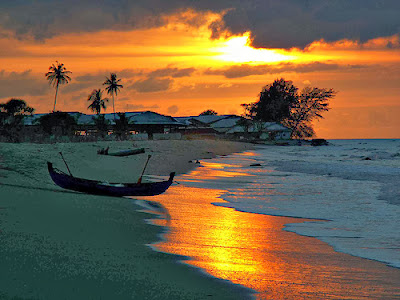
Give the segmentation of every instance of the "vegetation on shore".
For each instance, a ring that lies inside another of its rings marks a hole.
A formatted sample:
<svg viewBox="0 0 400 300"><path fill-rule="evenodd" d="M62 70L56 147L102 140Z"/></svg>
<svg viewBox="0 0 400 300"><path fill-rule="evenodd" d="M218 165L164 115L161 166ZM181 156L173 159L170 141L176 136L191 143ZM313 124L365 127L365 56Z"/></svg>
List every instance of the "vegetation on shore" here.
<svg viewBox="0 0 400 300"><path fill-rule="evenodd" d="M313 137L315 133L312 125L313 121L323 118L322 113L329 110L329 100L333 99L336 93L334 90L307 86L300 91L292 82L281 78L263 87L260 93L258 101L241 105L245 110L244 116L236 123L247 132L251 126L261 131L265 122L274 122L279 123L292 130L291 138L300 139ZM70 73L63 64L56 61L56 64L52 64L45 75L47 79L56 89L55 94L53 111L49 114L42 116L38 121L44 133L51 135L58 131L57 135L72 135L77 125L77 121L67 113L55 111L59 86L63 84L68 84L71 80ZM28 106L24 100L11 98L7 103L0 104L0 136L5 136L8 141L18 142L18 134L23 128L23 120L25 115L32 115L34 108ZM114 131L119 138L126 138L129 122L124 113L118 113L118 118L116 118L114 98L123 86L115 73L110 73L110 77L107 77L103 84L107 93L112 96L113 112L115 126ZM105 110L110 99L104 98L102 89L94 89L89 95L87 99L90 103L88 108L97 114L93 118L99 136L105 137L109 129L110 121L105 119L105 115L101 115L101 109ZM209 109L202 112L199 116L206 116L219 115L216 111Z"/></svg>
<svg viewBox="0 0 400 300"><path fill-rule="evenodd" d="M283 77L263 87L259 95L259 100L253 103L246 104L242 104L245 110L245 117L256 122L275 122L280 123L292 130L292 138L302 139L312 137L315 133L312 124L313 121L322 117L322 113L329 110L329 101L334 97L336 93L333 89L329 89L312 87L306 87L299 92L298 88L293 85L292 81L286 81Z"/></svg>
<svg viewBox="0 0 400 300"><path fill-rule="evenodd" d="M21 99L11 98L8 102L0 104L0 136L4 136L8 141L13 142L18 142L19 133L24 126L23 122L24 116L33 114L34 108L28 106L26 102Z"/></svg>

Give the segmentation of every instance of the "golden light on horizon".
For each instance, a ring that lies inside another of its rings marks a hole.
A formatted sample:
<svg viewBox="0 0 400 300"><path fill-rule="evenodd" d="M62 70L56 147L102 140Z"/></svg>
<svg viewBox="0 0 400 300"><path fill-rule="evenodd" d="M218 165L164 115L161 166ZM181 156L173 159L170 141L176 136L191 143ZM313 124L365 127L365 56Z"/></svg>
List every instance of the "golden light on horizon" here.
<svg viewBox="0 0 400 300"><path fill-rule="evenodd" d="M285 61L290 61L296 59L296 56L285 54L281 50L259 49L254 48L249 45L250 41L250 34L251 33L247 32L241 36L235 36L230 38L224 42L222 46L215 50L222 53L222 54L215 56L216 59L228 62L241 63L273 63Z"/></svg>

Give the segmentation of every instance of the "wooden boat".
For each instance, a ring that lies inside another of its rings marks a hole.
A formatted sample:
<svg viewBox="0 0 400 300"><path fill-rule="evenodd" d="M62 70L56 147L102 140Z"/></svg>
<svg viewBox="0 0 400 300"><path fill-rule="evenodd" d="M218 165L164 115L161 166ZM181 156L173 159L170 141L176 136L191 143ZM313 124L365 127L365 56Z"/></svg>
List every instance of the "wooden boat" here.
<svg viewBox="0 0 400 300"><path fill-rule="evenodd" d="M134 155L138 154L145 153L145 149L143 148L132 149L124 150L114 152L110 152L109 153L108 148L97 151L99 152L97 153L102 155L119 156L125 156Z"/></svg>
<svg viewBox="0 0 400 300"><path fill-rule="evenodd" d="M141 183L111 183L93 180L78 178L67 174L53 167L52 162L47 162L49 173L54 183L63 188L80 192L92 194L114 196L152 196L164 193L172 183L176 172L171 172L168 180L159 182Z"/></svg>

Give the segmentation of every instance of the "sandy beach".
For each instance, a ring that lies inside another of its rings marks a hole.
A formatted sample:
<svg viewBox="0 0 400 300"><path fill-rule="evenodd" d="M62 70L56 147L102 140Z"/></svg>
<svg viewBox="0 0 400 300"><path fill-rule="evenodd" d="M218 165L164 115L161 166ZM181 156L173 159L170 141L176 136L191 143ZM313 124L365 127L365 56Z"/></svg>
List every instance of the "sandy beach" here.
<svg viewBox="0 0 400 300"><path fill-rule="evenodd" d="M254 145L223 141L200 140L180 141L147 141L135 142L135 147L144 147L147 153L129 157L97 156L97 149L110 146L110 151L131 148L133 142L118 142L39 144L0 144L0 298L9 299L241 299L380 299L399 299L400 270L380 263L337 252L324 242L283 230L288 223L301 223L306 220L243 212L211 204L223 201L220 197L225 191L210 183L215 179L222 179L225 185L235 185L236 176L246 179L247 174L241 169L228 173L223 170L229 163L229 157L215 161L206 159L226 154L245 151L243 156L251 158ZM58 151L63 153L72 173L78 177L129 182L139 178L148 154L152 155L146 172L147 179L164 178L172 171L178 172L176 183L164 194L156 197L121 198L89 195L66 191L53 184L46 169L46 160L52 161L57 168L67 171ZM191 186L190 182L201 182L206 179L208 183L202 188ZM277 151L275 147L269 147L271 155Z"/></svg>
<svg viewBox="0 0 400 300"><path fill-rule="evenodd" d="M240 151L251 148L249 144L212 141L145 141L136 143L135 147L144 147L147 153L130 157L110 157L97 155L97 149L110 146L110 150L133 148L132 142L114 142L54 144L0 144L0 299L209 299L244 299L249 291L226 281L205 276L188 266L176 263L177 256L156 252L146 245L156 242L163 228L145 223L150 214L140 212L141 208L131 199L88 195L66 191L54 185L49 177L46 165L47 160L52 161L57 168L67 171L58 151L62 152L74 176L97 179L129 182L136 181L140 175L148 155L152 156L145 173L161 176L175 170L179 174L194 168L196 164L189 161Z"/></svg>

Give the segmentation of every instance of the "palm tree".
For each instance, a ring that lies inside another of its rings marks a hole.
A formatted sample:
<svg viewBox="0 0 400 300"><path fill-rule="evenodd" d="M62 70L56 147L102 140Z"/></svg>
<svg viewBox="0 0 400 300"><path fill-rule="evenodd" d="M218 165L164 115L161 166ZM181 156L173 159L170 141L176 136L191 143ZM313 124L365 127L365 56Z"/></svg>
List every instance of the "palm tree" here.
<svg viewBox="0 0 400 300"><path fill-rule="evenodd" d="M102 93L101 89L94 89L88 97L88 101L91 101L91 103L88 107L88 109L90 109L94 112L99 115L101 111L101 108L106 109L106 103L110 100L107 98L102 98Z"/></svg>
<svg viewBox="0 0 400 300"><path fill-rule="evenodd" d="M57 65L53 64L49 67L49 71L45 75L49 81L49 83L56 87L56 90L54 104L53 112L55 112L58 89L60 84L67 84L72 79L66 74L72 73L71 71L67 71L63 64L56 61Z"/></svg>
<svg viewBox="0 0 400 300"><path fill-rule="evenodd" d="M116 96L120 88L124 88L122 87L124 86L118 83L122 80L121 79L117 79L117 75L114 73L110 73L110 78L106 78L106 81L102 84L107 86L105 88L108 94L112 95L113 105L114 121L115 119L115 114L114 97L114 93Z"/></svg>

